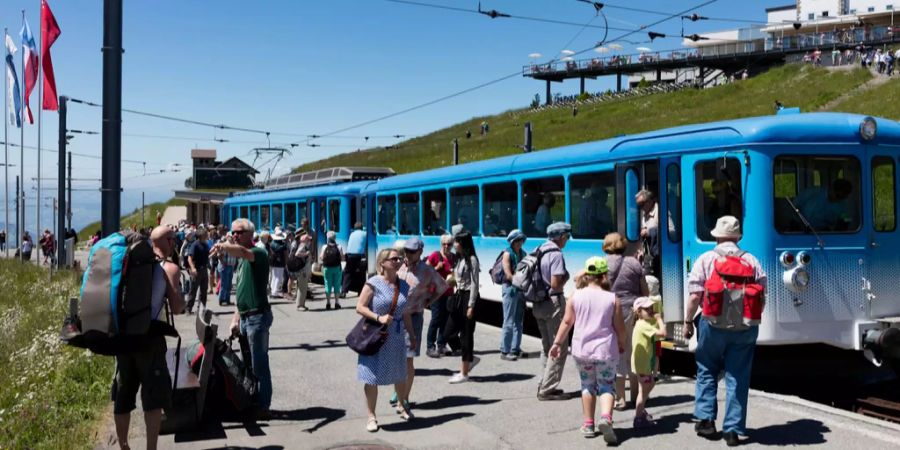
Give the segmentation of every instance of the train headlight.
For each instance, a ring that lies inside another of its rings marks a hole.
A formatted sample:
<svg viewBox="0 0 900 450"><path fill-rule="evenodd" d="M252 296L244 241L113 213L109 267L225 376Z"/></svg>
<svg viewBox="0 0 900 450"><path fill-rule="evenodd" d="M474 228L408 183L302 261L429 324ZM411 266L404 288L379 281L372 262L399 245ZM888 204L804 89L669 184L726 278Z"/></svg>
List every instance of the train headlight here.
<svg viewBox="0 0 900 450"><path fill-rule="evenodd" d="M866 117L860 124L859 131L860 131L860 135L863 140L869 141L875 138L877 133L877 124L874 118L870 117Z"/></svg>
<svg viewBox="0 0 900 450"><path fill-rule="evenodd" d="M793 292L798 293L805 291L808 287L810 283L810 276L808 271L802 267L797 267L785 272L783 275L783 281L786 288Z"/></svg>
<svg viewBox="0 0 900 450"><path fill-rule="evenodd" d="M785 268L789 268L793 266L795 262L795 257L792 253L788 251L783 251L780 256L779 259L781 263Z"/></svg>
<svg viewBox="0 0 900 450"><path fill-rule="evenodd" d="M799 252L796 259L801 266L808 266L811 262L811 256L808 252L804 251L800 251L802 252Z"/></svg>

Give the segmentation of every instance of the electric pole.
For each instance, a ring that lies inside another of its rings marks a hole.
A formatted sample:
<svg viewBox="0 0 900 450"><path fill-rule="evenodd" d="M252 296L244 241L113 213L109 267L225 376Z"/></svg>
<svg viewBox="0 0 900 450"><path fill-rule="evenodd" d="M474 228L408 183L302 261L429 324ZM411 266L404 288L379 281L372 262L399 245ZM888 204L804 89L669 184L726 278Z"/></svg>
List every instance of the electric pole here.
<svg viewBox="0 0 900 450"><path fill-rule="evenodd" d="M102 170L101 225L103 237L120 230L121 204L121 107L122 85L122 34L123 4L122 0L104 0L103 65L103 85Z"/></svg>

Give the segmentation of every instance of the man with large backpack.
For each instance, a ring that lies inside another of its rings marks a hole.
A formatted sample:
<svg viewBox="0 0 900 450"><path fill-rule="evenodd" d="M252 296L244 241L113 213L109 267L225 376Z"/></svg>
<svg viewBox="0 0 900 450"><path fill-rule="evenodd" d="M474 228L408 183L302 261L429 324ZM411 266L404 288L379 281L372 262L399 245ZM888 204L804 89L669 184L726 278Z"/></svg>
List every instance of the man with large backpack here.
<svg viewBox="0 0 900 450"><path fill-rule="evenodd" d="M758 260L752 255L741 250L737 244L742 236L739 220L732 216L722 216L717 221L716 226L711 232L717 243L715 249L702 254L695 262L688 280L689 300L684 323L684 337L690 339L694 334L694 316L702 300L702 315L699 319L696 354L697 371L694 416L698 420L694 429L700 437L712 438L717 435L715 426L718 376L724 369L726 382L726 407L722 435L729 447L740 444L738 436L746 434L747 405L752 363L758 331L758 325L764 302L766 275Z"/></svg>
<svg viewBox="0 0 900 450"><path fill-rule="evenodd" d="M116 371L111 391L114 404L114 419L117 436L121 448L125 449L129 448L128 439L131 412L135 407L136 395L140 387L146 427L146 441L148 449L156 449L162 414L162 409L170 406L172 385L166 362L166 345L164 336L156 336L145 351L116 356ZM180 314L185 305L180 289L180 269L172 260L175 241L175 232L167 226L158 226L152 232L150 237L154 256L161 261L153 266L153 281L151 287L151 317L155 318L163 313L165 300L174 314Z"/></svg>
<svg viewBox="0 0 900 450"><path fill-rule="evenodd" d="M542 360L544 364L544 371L540 381L537 396L539 400L563 400L567 399L562 390L558 388L561 380L568 350L568 344L560 345L562 350L558 358L549 358L549 351L553 344L565 310L564 286L569 277L562 251L571 236L572 226L563 222L554 222L547 227L548 240L536 249L541 285L537 290L545 290L529 298L533 302L532 311L538 325L542 341Z"/></svg>

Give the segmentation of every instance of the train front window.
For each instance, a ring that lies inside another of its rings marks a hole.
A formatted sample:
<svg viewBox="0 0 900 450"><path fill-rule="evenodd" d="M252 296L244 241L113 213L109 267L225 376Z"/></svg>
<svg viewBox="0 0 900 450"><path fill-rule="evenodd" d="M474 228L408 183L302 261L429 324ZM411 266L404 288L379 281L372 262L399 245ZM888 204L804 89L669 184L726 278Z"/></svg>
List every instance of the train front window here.
<svg viewBox="0 0 900 450"><path fill-rule="evenodd" d="M698 214L697 219L697 237L704 241L715 241L710 233L719 218L728 215L736 217L743 223L743 212L741 173L740 162L735 158L718 158L698 163L695 167L695 178L697 197L696 201Z"/></svg>
<svg viewBox="0 0 900 450"><path fill-rule="evenodd" d="M377 208L378 230L378 234L388 234L396 232L396 197L392 195L390 196L382 196L377 198Z"/></svg>
<svg viewBox="0 0 900 450"><path fill-rule="evenodd" d="M573 230L573 237L587 239L603 239L606 234L616 230L615 185L615 174L611 171L572 175L570 179L570 213Z"/></svg>
<svg viewBox="0 0 900 450"><path fill-rule="evenodd" d="M565 183L563 177L558 176L546 178L522 181L523 229L529 237L547 237L546 229L552 223L565 220Z"/></svg>
<svg viewBox="0 0 900 450"><path fill-rule="evenodd" d="M478 187L472 186L470 187L454 188L450 190L451 216L451 221L453 225L462 224L464 229L475 235L480 234L479 217L480 211Z"/></svg>
<svg viewBox="0 0 900 450"><path fill-rule="evenodd" d="M447 212L446 191L442 190L426 191L422 194L423 205L422 212L422 223L424 235L438 236L448 232L447 223Z"/></svg>
<svg viewBox="0 0 900 450"><path fill-rule="evenodd" d="M505 183L487 184L483 186L484 207L483 228L484 236L506 237L511 230L518 228L518 188L516 182L503 182Z"/></svg>
<svg viewBox="0 0 900 450"><path fill-rule="evenodd" d="M861 213L860 174L860 163L856 158L836 156L783 156L776 158L774 165L774 205L775 227L778 232L787 234L800 233L853 233L859 229ZM799 209L799 215L793 208Z"/></svg>
<svg viewBox="0 0 900 450"><path fill-rule="evenodd" d="M329 215L328 222L329 227L327 228L331 231L338 232L341 232L340 215L341 200L329 200L328 203L328 211Z"/></svg>
<svg viewBox="0 0 900 450"><path fill-rule="evenodd" d="M401 194L399 197L400 219L400 234L405 235L415 235L419 234L419 193L410 193L408 194Z"/></svg>

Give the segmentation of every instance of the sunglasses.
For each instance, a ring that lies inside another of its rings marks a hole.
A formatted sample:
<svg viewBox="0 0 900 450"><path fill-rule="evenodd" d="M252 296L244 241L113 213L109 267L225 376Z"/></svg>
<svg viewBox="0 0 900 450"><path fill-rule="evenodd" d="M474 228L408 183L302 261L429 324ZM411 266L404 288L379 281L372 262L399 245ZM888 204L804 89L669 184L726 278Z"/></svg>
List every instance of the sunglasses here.
<svg viewBox="0 0 900 450"><path fill-rule="evenodd" d="M387 258L387 261L396 262L394 263L399 263L403 262L404 258L397 256L395 257Z"/></svg>
<svg viewBox="0 0 900 450"><path fill-rule="evenodd" d="M246 232L249 232L249 230L232 230L232 234L235 235L240 235Z"/></svg>

